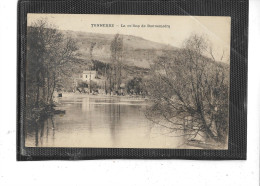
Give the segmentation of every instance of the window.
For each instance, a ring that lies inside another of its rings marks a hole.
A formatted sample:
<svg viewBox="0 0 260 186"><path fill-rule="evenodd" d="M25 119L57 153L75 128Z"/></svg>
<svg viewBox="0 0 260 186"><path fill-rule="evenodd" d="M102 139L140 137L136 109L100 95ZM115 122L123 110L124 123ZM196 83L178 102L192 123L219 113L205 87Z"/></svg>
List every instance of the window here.
<svg viewBox="0 0 260 186"><path fill-rule="evenodd" d="M88 76L89 75L86 75L86 79Z"/></svg>

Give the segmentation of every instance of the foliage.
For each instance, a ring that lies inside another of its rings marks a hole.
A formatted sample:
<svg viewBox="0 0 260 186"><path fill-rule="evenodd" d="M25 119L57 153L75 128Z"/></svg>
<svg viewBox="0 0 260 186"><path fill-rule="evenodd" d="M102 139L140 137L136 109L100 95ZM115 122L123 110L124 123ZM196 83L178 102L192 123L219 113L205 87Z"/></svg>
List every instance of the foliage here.
<svg viewBox="0 0 260 186"><path fill-rule="evenodd" d="M122 71L122 66L123 48L123 38L118 34L117 33L111 43L110 47L111 55L111 67L112 68L108 69L107 74L109 81L109 87L110 91L118 91L119 88L121 83Z"/></svg>
<svg viewBox="0 0 260 186"><path fill-rule="evenodd" d="M77 48L74 40L65 37L52 25L48 24L47 20L41 19L32 24L32 26L28 27L27 34L27 61L26 82L27 80L26 93L27 98L26 101L29 108L38 108L42 105L48 105L52 104L53 100L53 95L55 90L59 91L62 90L63 80L65 76L70 76L71 71L72 63L80 62L77 57Z"/></svg>
<svg viewBox="0 0 260 186"><path fill-rule="evenodd" d="M142 78L138 77L140 78L135 77L127 83L126 88L127 89L127 93L132 94L140 95L142 93L143 89L142 82Z"/></svg>
<svg viewBox="0 0 260 186"><path fill-rule="evenodd" d="M80 82L78 85L79 88L88 88L88 86L87 82Z"/></svg>

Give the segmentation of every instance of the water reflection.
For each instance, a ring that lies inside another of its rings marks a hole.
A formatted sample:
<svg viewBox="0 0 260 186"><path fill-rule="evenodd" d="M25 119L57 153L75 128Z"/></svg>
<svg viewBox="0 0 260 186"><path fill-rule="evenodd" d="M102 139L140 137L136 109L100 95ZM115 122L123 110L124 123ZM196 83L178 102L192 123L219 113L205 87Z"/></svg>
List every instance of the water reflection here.
<svg viewBox="0 0 260 186"><path fill-rule="evenodd" d="M144 100L137 100L127 99L123 97L103 97L87 96L85 97L65 97L60 100L57 109L61 109L66 111L66 114L62 115L58 115L37 121L26 127L26 146L33 147L86 147L139 148L175 148L180 142L176 139L161 135L163 133L162 129L157 127L147 119L144 114L147 104Z"/></svg>

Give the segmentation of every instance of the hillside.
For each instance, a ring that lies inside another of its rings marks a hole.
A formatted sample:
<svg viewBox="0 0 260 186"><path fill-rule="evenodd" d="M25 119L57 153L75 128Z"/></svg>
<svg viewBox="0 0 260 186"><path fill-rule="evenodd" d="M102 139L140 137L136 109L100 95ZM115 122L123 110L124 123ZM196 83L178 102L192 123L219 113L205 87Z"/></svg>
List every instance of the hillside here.
<svg viewBox="0 0 260 186"><path fill-rule="evenodd" d="M69 67L66 67L69 71L67 76L61 78L63 86L66 86L69 90L74 83L73 77L79 77L82 71L91 69L96 70L101 77L107 77L107 71L112 69L111 60L111 54L110 49L111 43L116 35L112 34L105 34L91 33L70 31L58 30L66 37L70 37L77 42L76 43L81 60L75 59L69 65ZM123 64L120 69L120 78L124 83L136 77L140 77L144 79L149 78L150 74L150 68L152 64L161 63L157 60L161 59L164 61L165 57L169 59L169 61L179 55L186 51L175 47L147 40L143 38L129 35L123 35L119 36L123 39L123 55L122 62ZM208 72L217 67L215 66L221 66L227 68L229 67L229 64L222 63L213 61L207 57L204 58L208 61ZM93 60L90 64L90 49L93 43L95 43L93 50ZM32 34L31 36L29 33L28 38L34 39ZM27 30L30 31L30 26Z"/></svg>
<svg viewBox="0 0 260 186"><path fill-rule="evenodd" d="M163 53L163 51L170 50L178 50L175 47L155 42L144 39L143 38L130 35L123 35L123 63L127 65L140 67L145 68L149 68L151 62ZM79 51L82 59L87 60L90 58L90 49L91 43L96 43L93 52L93 59L95 60L102 61L106 63L110 63L110 48L111 42L116 35L109 34L89 33L85 32L67 31L61 31L65 36L70 37L76 40Z"/></svg>

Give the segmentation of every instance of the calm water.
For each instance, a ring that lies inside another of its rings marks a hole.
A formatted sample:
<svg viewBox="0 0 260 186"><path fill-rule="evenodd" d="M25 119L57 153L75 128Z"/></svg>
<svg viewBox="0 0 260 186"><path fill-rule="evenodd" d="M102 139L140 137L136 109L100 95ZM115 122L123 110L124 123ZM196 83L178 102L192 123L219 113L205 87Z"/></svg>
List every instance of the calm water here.
<svg viewBox="0 0 260 186"><path fill-rule="evenodd" d="M86 147L139 148L178 148L182 141L178 138L167 136L167 130L154 124L145 117L144 112L147 106L146 100L135 100L131 98L119 97L104 97L90 96L86 95L85 97L81 96L73 96L60 98L59 101L58 108L67 112L62 115L56 115L44 121L38 123L27 128L26 133L26 146L31 147Z"/></svg>

